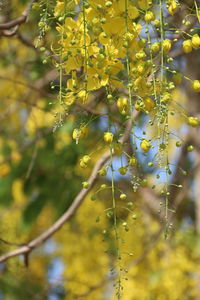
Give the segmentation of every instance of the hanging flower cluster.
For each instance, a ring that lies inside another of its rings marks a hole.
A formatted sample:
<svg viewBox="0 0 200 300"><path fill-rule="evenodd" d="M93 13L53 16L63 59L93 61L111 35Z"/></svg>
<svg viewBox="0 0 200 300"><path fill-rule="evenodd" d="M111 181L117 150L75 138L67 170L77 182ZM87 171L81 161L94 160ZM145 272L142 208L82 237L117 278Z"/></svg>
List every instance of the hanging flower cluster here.
<svg viewBox="0 0 200 300"><path fill-rule="evenodd" d="M191 90L200 93L200 83L198 79L193 80L181 74L174 62L174 51L182 44L181 51L188 53L200 49L200 38L198 29L190 31L191 21L186 16L179 28L169 28L167 20L175 17L182 7L177 0L161 0L157 1L143 0L58 0L54 9L54 16L56 20L56 28L59 37L56 45L51 46L55 54L60 57L56 64L60 73L60 85L59 100L67 114L71 113L76 105L93 113L93 107L96 115L107 117L107 129L101 134L101 147L110 149L110 160L99 172L100 176L105 176L110 168L112 175L112 181L111 185L113 209L112 216L114 220L118 257L121 257L117 229L118 222L116 206L116 192L113 172L117 171L121 175L132 174L132 183L134 192L140 187L147 186L147 180L139 171L141 164L137 156L142 155L148 168L157 167L159 170L155 178L160 179L160 173L164 171L165 179L161 192L165 200L164 207L167 233L170 225L168 217L170 206L169 177L172 173L169 155L170 141L175 138L171 125L178 115L184 123L194 128L199 126L199 119L195 116L187 115L185 109L175 101L174 94L178 86L182 84L182 80L189 81ZM73 130L72 137L77 144L88 135L89 125L96 117L88 122L83 122ZM126 151L126 142L121 138L125 135L127 121L131 122L130 141L132 150L131 154ZM134 118L135 113L143 116L145 122L142 135L137 135L137 124ZM80 167L84 169L91 164L91 154L85 154L80 160ZM195 1L194 10L190 14L195 20L199 20L199 10ZM113 156L121 157L121 166L116 170L114 169ZM123 201L127 201L127 194L123 190L119 198ZM181 147L181 139L176 137L174 147ZM83 188L89 188L88 181L83 181ZM188 145L187 150L193 152L193 145ZM97 102L95 96L98 92L100 96ZM149 160L148 152L153 153ZM117 116L117 122L113 117ZM177 185L178 189L182 185Z"/></svg>
<svg viewBox="0 0 200 300"><path fill-rule="evenodd" d="M133 62L137 61L137 65L144 64L144 59L146 56L144 52L144 43L138 37L140 33L142 26L133 22L139 15L138 9L130 3L126 12L125 1L90 1L90 3L84 1L76 21L71 17L65 18L64 24L56 27L60 34L63 34L62 43L63 64L63 68L66 73L71 73L71 79L68 80L67 85L68 92L65 98L65 103L68 105L74 104L75 99L85 104L88 100L91 92L106 86L110 88L111 97L116 88L124 87L126 83L119 79L119 73L125 70L124 62L127 52L127 48L130 48L129 55L132 61L130 67L133 67ZM55 10L55 15L59 15L62 7L62 14L64 7L64 2L58 2L57 6ZM148 73L148 68L144 69L142 73ZM126 31L126 19L128 29ZM77 76L77 69L80 74ZM66 2L66 12L68 9ZM136 83L136 87L139 85Z"/></svg>
<svg viewBox="0 0 200 300"><path fill-rule="evenodd" d="M55 10L55 15L58 19L57 29L60 35L60 42L61 67L64 74L69 74L65 91L63 94L63 102L69 108L77 101L85 105L90 99L91 93L105 87L107 96L108 104L115 102L117 108L122 115L129 115L133 108L137 110L148 114L150 112L160 118L159 123L164 123L167 116L168 106L172 99L171 93L175 88L175 83L181 83L181 76L167 66L174 60L170 57L169 53L176 41L171 38L165 38L165 32L163 16L163 12L165 3L163 1L161 16L158 18L154 12L156 6L150 1L123 1L119 0L113 1L58 1ZM187 39L183 41L183 51L187 53L200 47L200 38L198 34L194 34L191 39ZM166 7L172 16L179 8L177 1L166 1ZM200 83L197 79L190 83L194 91L200 92ZM150 30L154 30L158 32L157 37L152 40ZM73 135L77 140L77 128ZM175 76L168 76L171 71ZM130 91L127 97L126 90ZM80 139L83 135L80 130ZM158 60L160 60L159 64L155 65Z"/></svg>

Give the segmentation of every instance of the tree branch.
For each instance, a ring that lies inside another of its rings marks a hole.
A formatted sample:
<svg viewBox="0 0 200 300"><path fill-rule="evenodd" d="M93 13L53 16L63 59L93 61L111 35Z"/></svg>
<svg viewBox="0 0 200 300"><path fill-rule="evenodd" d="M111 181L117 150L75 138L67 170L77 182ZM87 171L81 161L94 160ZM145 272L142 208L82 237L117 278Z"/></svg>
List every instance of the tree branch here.
<svg viewBox="0 0 200 300"><path fill-rule="evenodd" d="M97 162L94 167L88 181L89 185L89 189L82 189L76 197L71 205L67 211L48 229L43 233L25 245L17 249L5 254L0 257L0 264L6 261L12 257L23 255L27 261L29 255L32 251L43 243L48 239L55 233L68 221L69 221L81 204L88 193L91 189L98 177L98 172L102 167L108 159L110 155L110 151L107 151ZM128 139L132 128L132 123L133 119L136 119L139 113L135 110L131 119L127 123L126 129L120 141L125 143Z"/></svg>
<svg viewBox="0 0 200 300"><path fill-rule="evenodd" d="M0 30L7 30L12 29L17 26L17 27L23 23L25 23L30 12L32 4L37 0L30 0L30 1L27 6L25 10L23 12L21 16L15 19L5 23L1 24L0 25Z"/></svg>

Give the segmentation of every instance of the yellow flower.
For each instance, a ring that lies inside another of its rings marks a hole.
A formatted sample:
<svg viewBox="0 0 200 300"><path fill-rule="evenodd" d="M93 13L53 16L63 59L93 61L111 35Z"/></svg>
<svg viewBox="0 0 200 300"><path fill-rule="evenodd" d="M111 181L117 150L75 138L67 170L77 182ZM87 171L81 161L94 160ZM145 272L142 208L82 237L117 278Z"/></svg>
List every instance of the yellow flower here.
<svg viewBox="0 0 200 300"><path fill-rule="evenodd" d="M120 193L120 199L122 200L126 200L127 197L126 194L122 193L121 195Z"/></svg>
<svg viewBox="0 0 200 300"><path fill-rule="evenodd" d="M81 129L77 128L76 128L73 130L72 137L75 141L76 140L77 145L80 138L81 139L87 136L88 132L88 128L84 125L83 124L80 128Z"/></svg>
<svg viewBox="0 0 200 300"><path fill-rule="evenodd" d="M192 46L194 49L198 49L200 46L200 38L198 34L194 34L196 35L193 35L192 40Z"/></svg>
<svg viewBox="0 0 200 300"><path fill-rule="evenodd" d="M134 19L138 17L139 16L139 12L137 8L132 6L128 9L128 15L130 19Z"/></svg>
<svg viewBox="0 0 200 300"><path fill-rule="evenodd" d="M77 87L77 80L76 75L74 78L73 74L76 72L72 71L72 78L68 79L67 84L67 89L68 89L72 91L76 91Z"/></svg>
<svg viewBox="0 0 200 300"><path fill-rule="evenodd" d="M169 5L168 10L171 15L174 15L175 11L176 12L178 8L177 2L175 0L171 0L173 1L170 1Z"/></svg>
<svg viewBox="0 0 200 300"><path fill-rule="evenodd" d="M155 104L153 100L151 99L153 98L148 97L143 100L144 102L145 107L145 111L146 111L150 112L155 106Z"/></svg>
<svg viewBox="0 0 200 300"><path fill-rule="evenodd" d="M105 24L102 24L103 29L108 36L117 35L123 34L125 30L124 23L124 18L123 18L119 16L115 16L115 17L108 19Z"/></svg>
<svg viewBox="0 0 200 300"><path fill-rule="evenodd" d="M137 67L137 71L140 75L145 73L146 70L145 65L144 63L139 63L139 65Z"/></svg>
<svg viewBox="0 0 200 300"><path fill-rule="evenodd" d="M156 27L160 27L160 20L156 19L155 18L154 25Z"/></svg>
<svg viewBox="0 0 200 300"><path fill-rule="evenodd" d="M160 43L158 42L154 42L156 43L152 44L151 48L152 52L158 52L160 49Z"/></svg>
<svg viewBox="0 0 200 300"><path fill-rule="evenodd" d="M143 139L140 145L141 148L143 152L148 152L150 150L151 146L151 144L148 140L144 139Z"/></svg>
<svg viewBox="0 0 200 300"><path fill-rule="evenodd" d="M144 59L146 57L146 53L142 50L140 51L135 54L135 58L139 60L140 59Z"/></svg>
<svg viewBox="0 0 200 300"><path fill-rule="evenodd" d="M119 1L114 1L112 7L112 9L107 12L109 13L111 18L118 16L122 17L125 11L125 1L123 0ZM139 16L139 12L137 8L133 5L132 6L131 1L128 1L128 5L127 9L128 13L128 17L131 19L134 19L138 17Z"/></svg>
<svg viewBox="0 0 200 300"><path fill-rule="evenodd" d="M75 99L75 97L71 94L73 93L67 93L65 97L64 96L65 102L65 104L68 106L72 105L74 103Z"/></svg>
<svg viewBox="0 0 200 300"><path fill-rule="evenodd" d="M148 0L137 0L138 5L141 9L146 10L148 9L150 5L150 1Z"/></svg>
<svg viewBox="0 0 200 300"><path fill-rule="evenodd" d="M82 159L85 164L88 164L90 162L91 158L89 155L84 155Z"/></svg>
<svg viewBox="0 0 200 300"><path fill-rule="evenodd" d="M87 168L87 163L86 165L82 159L80 161L80 167L83 168Z"/></svg>
<svg viewBox="0 0 200 300"><path fill-rule="evenodd" d="M148 23L152 21L154 21L155 17L154 13L151 11L147 11L144 17L144 20Z"/></svg>
<svg viewBox="0 0 200 300"><path fill-rule="evenodd" d="M122 167L118 169L118 170L121 175L125 175L127 172L127 167Z"/></svg>
<svg viewBox="0 0 200 300"><path fill-rule="evenodd" d="M112 2L110 1L106 1L105 5L108 9L109 8L112 6Z"/></svg>
<svg viewBox="0 0 200 300"><path fill-rule="evenodd" d="M161 101L165 103L167 103L171 101L172 97L170 93L166 92L161 96Z"/></svg>
<svg viewBox="0 0 200 300"><path fill-rule="evenodd" d="M192 87L194 91L199 92L200 92L200 81L198 80L194 80L192 83Z"/></svg>
<svg viewBox="0 0 200 300"><path fill-rule="evenodd" d="M141 108L140 103L136 102L135 104L135 108L137 111L141 111L142 110L142 106Z"/></svg>
<svg viewBox="0 0 200 300"><path fill-rule="evenodd" d="M171 40L167 39L163 41L162 46L163 44L163 49L164 53L168 53L171 49L172 45Z"/></svg>
<svg viewBox="0 0 200 300"><path fill-rule="evenodd" d="M78 140L80 138L81 134L81 130L76 128L76 129L73 130L72 137L74 140Z"/></svg>
<svg viewBox="0 0 200 300"><path fill-rule="evenodd" d="M100 176L106 176L107 172L108 171L104 168L102 169L100 169L98 173L99 173Z"/></svg>
<svg viewBox="0 0 200 300"><path fill-rule="evenodd" d="M194 117L188 117L187 121L188 125L192 126L193 127L198 127L199 123L199 122L198 118Z"/></svg>
<svg viewBox="0 0 200 300"><path fill-rule="evenodd" d="M113 133L109 132L104 132L104 141L109 144L111 144L113 140Z"/></svg>
<svg viewBox="0 0 200 300"><path fill-rule="evenodd" d="M132 166L136 166L137 164L137 159L133 156L131 157L130 157L129 161L129 165Z"/></svg>
<svg viewBox="0 0 200 300"><path fill-rule="evenodd" d="M117 102L117 106L121 114L127 114L129 110L128 103L128 99L124 97L119 97L121 98L118 98Z"/></svg>
<svg viewBox="0 0 200 300"><path fill-rule="evenodd" d="M89 183L86 181L84 182L82 182L83 188L87 189L89 187Z"/></svg>
<svg viewBox="0 0 200 300"><path fill-rule="evenodd" d="M76 96L77 100L81 102L83 104L85 104L87 101L89 96L87 92L85 90L81 90Z"/></svg>
<svg viewBox="0 0 200 300"><path fill-rule="evenodd" d="M185 52L186 53L190 53L192 50L192 42L189 38L188 40L185 40L182 45L184 53Z"/></svg>
<svg viewBox="0 0 200 300"><path fill-rule="evenodd" d="M65 69L66 73L70 73L71 70L74 70L80 68L82 65L82 56L79 54L75 54L77 55L74 55L68 58Z"/></svg>
<svg viewBox="0 0 200 300"><path fill-rule="evenodd" d="M58 15L61 14L63 12L64 8L64 2L58 1L57 2L54 12L54 16L56 17L60 16Z"/></svg>
<svg viewBox="0 0 200 300"><path fill-rule="evenodd" d="M103 45L108 45L110 43L110 39L108 35L104 32L101 32L98 38L100 43Z"/></svg>

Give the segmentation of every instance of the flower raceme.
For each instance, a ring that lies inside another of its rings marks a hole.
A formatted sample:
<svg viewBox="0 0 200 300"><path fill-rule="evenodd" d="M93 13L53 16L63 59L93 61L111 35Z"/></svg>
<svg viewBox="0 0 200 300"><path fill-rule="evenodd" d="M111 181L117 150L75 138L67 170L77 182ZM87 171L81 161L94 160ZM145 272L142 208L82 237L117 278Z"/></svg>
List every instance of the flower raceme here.
<svg viewBox="0 0 200 300"><path fill-rule="evenodd" d="M163 61L166 60L170 62L170 53L176 41L171 38L158 38L147 43L147 38L142 37L142 29L146 26L152 26L158 31L164 26L153 8L153 2L144 0L131 1L118 0L106 1L98 0L84 1L82 2L77 0L72 2L57 1L54 13L55 17L63 21L58 22L56 28L60 36L59 43L61 50L62 67L64 71L69 77L66 84L67 88L63 100L67 110L76 102L83 104L87 104L93 92L105 88L108 92L107 97L108 103L113 104L121 115L128 117L134 108L141 112L157 116L161 108L172 104L172 100L171 92L175 87L172 81L165 80L162 85L160 81L160 73L155 71L154 58L163 56ZM184 53L189 53L200 48L200 36L196 33L181 42ZM176 0L170 0L166 2L166 6L170 15L175 15L177 11L181 8ZM73 133L73 138L77 142L85 136L82 129L76 128ZM196 92L200 92L200 85L199 80L194 80L191 84L192 89ZM108 132L104 134L104 141L109 144L113 142L113 135ZM172 80L177 84L181 83L182 77L178 73L172 76ZM80 8L76 14L76 18L68 13L62 18L65 12L74 11L77 4ZM129 87L129 95L121 93L120 95L117 94L119 90L127 90ZM187 124L194 127L194 121L187 121ZM162 117L162 123L167 115ZM128 79L126 74L128 69Z"/></svg>
<svg viewBox="0 0 200 300"><path fill-rule="evenodd" d="M179 91L181 84L188 80L194 92L200 92L200 80L186 77L180 72L181 67L172 54L181 45L181 55L185 53L189 56L192 51L197 51L200 47L200 38L197 31L180 31L176 26L168 26L182 8L178 1L174 0L159 1L141 0L75 0L67 1L61 0L56 2L54 13L58 35L56 46L52 48L61 61L55 65L59 68L60 80L60 91L59 98L66 115L73 114L75 122L72 138L77 144L82 142L87 151L88 155L82 153L78 163L84 173L92 164L92 153L89 140L82 141L88 134L88 128L91 128L91 132L98 144L98 148L102 151L109 148L110 157L97 173L102 176L112 173L110 186L101 183L100 189L107 189L111 191L113 207L109 213L115 221L115 227L120 219L114 215L116 210L115 199L115 191L119 200L126 202L129 195L115 187L114 172L127 178L132 175L133 192L137 191L138 187L145 187L149 185L149 181L144 177L145 168L158 169L167 176L163 186L162 197L166 196L165 211L166 229L169 225L167 217L169 201L168 193L170 168L169 144L174 137L175 152L182 144L182 140L176 133L172 122L176 123L177 114L189 126L195 128L199 127L199 118L192 116L187 116L184 109L180 108L182 104L174 98ZM105 120L106 129L102 129L96 122L99 118ZM83 188L89 190L90 186L86 179L82 184ZM120 165L116 167L112 159L115 155ZM186 150L190 152L194 150L194 145L189 145ZM127 221L120 224L127 230ZM133 117L136 109L139 121ZM183 20L187 28L189 21ZM129 201L129 207L134 204ZM98 135L94 135L98 128ZM92 121L95 126L91 125Z"/></svg>

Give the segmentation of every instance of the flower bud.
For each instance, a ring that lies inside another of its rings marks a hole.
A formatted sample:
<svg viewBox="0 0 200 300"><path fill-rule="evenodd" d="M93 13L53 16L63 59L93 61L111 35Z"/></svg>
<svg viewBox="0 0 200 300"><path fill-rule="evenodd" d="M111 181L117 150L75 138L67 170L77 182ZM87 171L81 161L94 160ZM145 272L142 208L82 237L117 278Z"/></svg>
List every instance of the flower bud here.
<svg viewBox="0 0 200 300"><path fill-rule="evenodd" d="M129 165L135 167L137 164L137 159L133 156L131 157L130 157L129 161Z"/></svg>
<svg viewBox="0 0 200 300"><path fill-rule="evenodd" d="M152 44L151 48L152 52L158 52L160 49L160 43L158 42L154 42L156 43Z"/></svg>
<svg viewBox="0 0 200 300"><path fill-rule="evenodd" d="M188 39L184 41L182 45L184 53L190 53L192 50L192 41L189 39Z"/></svg>
<svg viewBox="0 0 200 300"><path fill-rule="evenodd" d="M82 182L83 188L87 189L89 187L89 183L86 181L84 182Z"/></svg>
<svg viewBox="0 0 200 300"><path fill-rule="evenodd" d="M84 163L82 159L81 158L79 165L80 163L80 167L83 168L87 168L87 164Z"/></svg>
<svg viewBox="0 0 200 300"><path fill-rule="evenodd" d="M102 168L104 169L100 169L99 171L99 175L102 176L106 176L107 173L106 169Z"/></svg>
<svg viewBox="0 0 200 300"><path fill-rule="evenodd" d="M125 175L127 172L127 167L122 167L118 169L118 170L121 175Z"/></svg>
<svg viewBox="0 0 200 300"><path fill-rule="evenodd" d="M192 46L194 49L198 49L200 46L200 38L198 34L194 34L191 41L192 41Z"/></svg>
<svg viewBox="0 0 200 300"><path fill-rule="evenodd" d="M189 145L187 148L188 153L189 152L192 152L194 149L193 145Z"/></svg>
<svg viewBox="0 0 200 300"><path fill-rule="evenodd" d="M109 132L104 132L104 141L109 144L111 144L113 140L113 133Z"/></svg>
<svg viewBox="0 0 200 300"><path fill-rule="evenodd" d="M152 21L154 21L155 17L154 13L151 11L147 11L144 17L144 20L148 23Z"/></svg>
<svg viewBox="0 0 200 300"><path fill-rule="evenodd" d="M82 159L85 164L88 164L91 159L92 158L88 155L85 155L85 157L84 155Z"/></svg>
<svg viewBox="0 0 200 300"><path fill-rule="evenodd" d="M155 27L160 27L160 20L156 19L154 22Z"/></svg>
<svg viewBox="0 0 200 300"><path fill-rule="evenodd" d="M192 83L192 87L194 91L199 92L200 92L200 81L198 80L194 80Z"/></svg>
<svg viewBox="0 0 200 300"><path fill-rule="evenodd" d="M161 102L168 103L171 101L172 97L170 93L166 92L161 96Z"/></svg>
<svg viewBox="0 0 200 300"><path fill-rule="evenodd" d="M117 102L117 106L121 114L127 114L129 109L128 104L128 99L124 97L119 97L121 98L118 98Z"/></svg>
<svg viewBox="0 0 200 300"><path fill-rule="evenodd" d="M73 130L72 137L74 140L78 140L80 138L81 134L81 133L80 129L77 129L77 128Z"/></svg>
<svg viewBox="0 0 200 300"><path fill-rule="evenodd" d="M199 122L198 118L194 117L188 117L187 122L187 124L195 128L196 127L198 127L199 123Z"/></svg>
<svg viewBox="0 0 200 300"><path fill-rule="evenodd" d="M163 48L164 53L166 54L171 50L172 44L170 40L168 39L167 39L162 42Z"/></svg>
<svg viewBox="0 0 200 300"><path fill-rule="evenodd" d="M112 2L110 1L106 1L105 6L108 8L112 6Z"/></svg>
<svg viewBox="0 0 200 300"><path fill-rule="evenodd" d="M106 184L102 184L101 187L101 189L103 189L107 188L107 185Z"/></svg>
<svg viewBox="0 0 200 300"><path fill-rule="evenodd" d="M176 147L181 147L182 143L179 141L176 142Z"/></svg>
<svg viewBox="0 0 200 300"><path fill-rule="evenodd" d="M140 145L141 148L143 152L148 152L150 150L151 146L151 144L148 140L144 139L143 140Z"/></svg>
<svg viewBox="0 0 200 300"><path fill-rule="evenodd" d="M121 201L122 200L126 200L127 198L126 194L122 193L120 196Z"/></svg>

